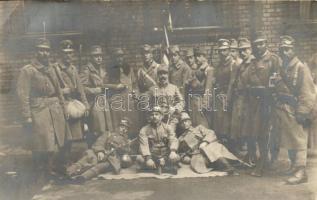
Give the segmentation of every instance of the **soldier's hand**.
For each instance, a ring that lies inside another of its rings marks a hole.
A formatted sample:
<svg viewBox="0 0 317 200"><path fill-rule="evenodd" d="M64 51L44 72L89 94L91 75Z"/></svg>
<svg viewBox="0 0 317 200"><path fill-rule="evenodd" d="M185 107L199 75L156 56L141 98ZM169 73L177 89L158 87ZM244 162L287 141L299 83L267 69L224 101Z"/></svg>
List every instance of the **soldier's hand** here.
<svg viewBox="0 0 317 200"><path fill-rule="evenodd" d="M199 145L199 149L200 149L207 145L208 143L207 142L203 142Z"/></svg>
<svg viewBox="0 0 317 200"><path fill-rule="evenodd" d="M175 151L172 151L169 156L169 159L173 162L175 162L179 160L179 158L178 153L177 155Z"/></svg>
<svg viewBox="0 0 317 200"><path fill-rule="evenodd" d="M151 169L155 169L156 167L156 166L153 160L152 159L148 159L146 162L146 166Z"/></svg>
<svg viewBox="0 0 317 200"><path fill-rule="evenodd" d="M104 160L105 156L106 155L102 152L98 152L97 157L97 158L99 162Z"/></svg>

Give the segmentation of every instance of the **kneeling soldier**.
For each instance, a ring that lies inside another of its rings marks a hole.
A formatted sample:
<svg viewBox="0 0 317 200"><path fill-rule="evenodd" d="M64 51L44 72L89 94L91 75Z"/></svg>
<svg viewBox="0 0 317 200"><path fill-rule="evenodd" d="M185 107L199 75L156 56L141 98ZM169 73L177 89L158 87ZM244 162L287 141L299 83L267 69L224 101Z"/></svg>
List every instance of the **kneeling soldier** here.
<svg viewBox="0 0 317 200"><path fill-rule="evenodd" d="M234 169L229 163L227 159L238 160L235 156L228 151L223 145L219 143L215 134L212 130L208 129L201 125L194 127L192 125L192 121L187 113L183 112L180 118L180 126L184 131L180 137L178 138L179 142L179 147L178 151L181 156L181 162L185 164L190 164L193 171L200 173L205 173L210 171L210 169L207 169L207 165L212 164L216 162L226 169L223 170L226 171L230 174L234 173Z"/></svg>
<svg viewBox="0 0 317 200"><path fill-rule="evenodd" d="M131 166L132 162L130 155L129 157L130 147L130 143L133 141L128 139L129 120L125 119L122 119L119 125L119 131L112 133L103 135L99 137L92 147L93 148L86 151L84 157L66 169L68 176L72 177L76 177L76 180L83 181L90 179L96 176L101 173L105 172L109 170L113 170L115 174L120 174L121 167L127 167Z"/></svg>
<svg viewBox="0 0 317 200"><path fill-rule="evenodd" d="M163 115L160 107L155 106L152 110L150 117L150 123L142 128L139 135L139 139L140 151L141 155L138 156L136 160L140 168L145 169L158 169L158 173L161 174L163 168L166 169L170 169L173 174L176 174L177 172L179 157L176 151L178 148L178 141L175 136L175 132L172 130L170 126L162 122Z"/></svg>

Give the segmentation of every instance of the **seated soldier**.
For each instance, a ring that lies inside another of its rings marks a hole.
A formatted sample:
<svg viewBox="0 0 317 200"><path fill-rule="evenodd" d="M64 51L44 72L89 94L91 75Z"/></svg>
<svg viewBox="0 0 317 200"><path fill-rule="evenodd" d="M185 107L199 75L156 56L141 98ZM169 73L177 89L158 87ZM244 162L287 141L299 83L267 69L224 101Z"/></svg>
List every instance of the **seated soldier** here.
<svg viewBox="0 0 317 200"><path fill-rule="evenodd" d="M194 172L201 173L205 173L211 171L206 167L208 166L216 164L217 168L219 166L230 174L234 174L234 168L230 164L227 159L237 160L237 158L226 149L223 145L219 143L215 134L212 130L208 129L201 125L194 127L192 126L192 122L189 116L186 112L182 112L180 118L180 125L183 130L183 132L178 139L179 141L179 147L178 151L181 157L181 162L185 164L190 164Z"/></svg>
<svg viewBox="0 0 317 200"><path fill-rule="evenodd" d="M179 161L179 157L176 152L178 148L178 141L175 136L175 132L172 130L170 126L162 122L163 114L160 107L154 106L151 112L150 119L150 123L142 128L139 135L139 146L141 155L137 156L136 160L138 165L139 169L157 169L160 175L163 169L169 170L172 174L177 174L177 169L178 167L177 162Z"/></svg>
<svg viewBox="0 0 317 200"><path fill-rule="evenodd" d="M101 173L108 171L113 170L114 173L119 174L122 167L128 167L132 165L132 160L129 155L130 151L130 145L132 141L128 139L128 135L129 123L128 119L121 119L118 132L101 135L96 141L93 145L92 148L86 151L84 156L78 161L67 168L67 175L72 178L74 178L79 181L83 182L96 176Z"/></svg>

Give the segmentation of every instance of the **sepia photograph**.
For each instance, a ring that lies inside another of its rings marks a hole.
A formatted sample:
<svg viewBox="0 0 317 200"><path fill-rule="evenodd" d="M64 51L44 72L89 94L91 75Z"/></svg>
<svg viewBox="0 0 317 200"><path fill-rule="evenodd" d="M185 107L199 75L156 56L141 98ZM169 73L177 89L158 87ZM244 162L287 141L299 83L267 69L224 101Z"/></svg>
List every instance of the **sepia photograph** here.
<svg viewBox="0 0 317 200"><path fill-rule="evenodd" d="M1 0L0 8L0 200L206 200L317 200L317 0Z"/></svg>

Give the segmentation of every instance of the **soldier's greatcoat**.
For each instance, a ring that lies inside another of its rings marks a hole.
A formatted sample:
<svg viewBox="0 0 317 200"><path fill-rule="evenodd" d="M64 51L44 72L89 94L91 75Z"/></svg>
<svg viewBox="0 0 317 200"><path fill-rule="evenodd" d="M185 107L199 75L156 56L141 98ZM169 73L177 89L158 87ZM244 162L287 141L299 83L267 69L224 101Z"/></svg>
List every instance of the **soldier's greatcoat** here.
<svg viewBox="0 0 317 200"><path fill-rule="evenodd" d="M216 69L215 74L215 81L216 93L213 95L216 95L215 102L214 116L213 123L213 127L216 133L216 134L229 135L231 118L231 114L229 110L228 109L228 100L229 99L225 98L229 96L229 90L231 87L230 85L232 82L234 68L236 68L235 63L235 62L232 57L228 57L230 58L225 61L220 63Z"/></svg>
<svg viewBox="0 0 317 200"><path fill-rule="evenodd" d="M210 103L211 99L206 99L207 95L204 96L204 94L210 94L213 92L214 74L214 68L206 63L202 65L197 69L192 71L192 76L186 88L188 95L186 100L188 107L188 112L192 120L193 126L196 126L200 124L208 128L210 120L207 116L209 114L203 113L204 109L211 105Z"/></svg>
<svg viewBox="0 0 317 200"><path fill-rule="evenodd" d="M154 61L153 61L150 66L146 68L144 66L138 69L137 74L137 85L140 93L143 93L148 91L150 87L156 85L157 81L157 69L159 65L159 64Z"/></svg>
<svg viewBox="0 0 317 200"><path fill-rule="evenodd" d="M104 84L108 83L105 68L101 67L98 70L92 63L88 63L83 69L82 73L80 75L82 84L83 84L86 95L90 106L89 123L89 127L90 131L95 132L98 134L105 134L109 131L113 131L115 127L114 128L113 122L111 118L109 104L109 99L104 99L109 96L104 93L100 93L97 89L98 87L105 88ZM98 99L97 97L103 97Z"/></svg>
<svg viewBox="0 0 317 200"><path fill-rule="evenodd" d="M190 68L183 60L179 59L179 60L175 65L171 65L169 68L169 80L170 82L178 87L182 95L185 97L185 86L188 81L190 78L191 74L191 70Z"/></svg>
<svg viewBox="0 0 317 200"><path fill-rule="evenodd" d="M229 106L232 106L232 115L230 133L231 138L235 139L249 135L248 134L246 128L249 125L245 123L247 118L248 120L248 114L247 109L248 111L247 92L247 87L246 83L247 79L247 71L250 65L255 58L253 57L255 56L250 56L249 58L243 61L241 65L237 66L234 70L234 79L232 85L231 93L229 94L230 96L228 100L229 102Z"/></svg>
<svg viewBox="0 0 317 200"><path fill-rule="evenodd" d="M131 123L130 129L132 133L137 134L141 127L142 127L139 120L139 114L136 108L136 103L132 97L131 99L132 91L136 89L136 77L132 69L127 62L122 65L124 66L118 66L114 64L107 68L107 73L108 79L110 84L122 84L126 86L126 89L120 91L116 90L110 90L111 94L110 103L114 109L111 109L111 114L114 125L116 129L119 125L120 121L124 116L130 119ZM121 104L115 102L121 102ZM120 108L120 104L123 106Z"/></svg>
<svg viewBox="0 0 317 200"><path fill-rule="evenodd" d="M297 99L297 106L294 107L287 103L277 100L274 110L274 116L273 120L274 124L278 131L281 135L281 146L288 149L295 149L302 150L307 148L307 138L308 136L307 131L304 130L303 125L297 122L295 117L296 113L300 113L307 116L311 114L312 109L316 102L315 96L315 90L312 78L308 67L301 62L297 57L294 57L288 64L279 69L284 71L288 78L289 84L293 84L294 90L290 90L286 83L284 79L280 79L276 85L276 91L278 95L282 95L293 96Z"/></svg>
<svg viewBox="0 0 317 200"><path fill-rule="evenodd" d="M52 65L44 66L35 59L32 63L23 67L20 72L17 83L17 92L22 108L22 115L25 119L32 118L32 129L33 127L32 136L32 140L33 144L32 149L34 151L57 151L59 147L63 147L65 140L66 128L66 124L64 116L63 103L63 98L58 81L56 73Z"/></svg>
<svg viewBox="0 0 317 200"><path fill-rule="evenodd" d="M262 134L268 134L269 122L269 104L266 94L267 89L269 85L269 79L272 74L276 72L276 68L280 65L280 61L278 56L272 53L267 50L261 58L254 59L248 68L247 73L246 85L248 89L248 111L247 109L248 114L246 132L253 136L265 136Z"/></svg>
<svg viewBox="0 0 317 200"><path fill-rule="evenodd" d="M89 105L86 98L82 84L80 81L77 69L74 65L71 65L67 67L61 62L59 62L55 64L57 74L61 88L70 88L71 92L70 94L64 94L65 103L74 99L81 101L86 107L88 110L89 106ZM81 139L83 138L82 121L81 119L70 119L67 121L70 129L70 135L68 135L68 139L76 140Z"/></svg>

